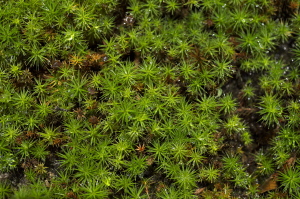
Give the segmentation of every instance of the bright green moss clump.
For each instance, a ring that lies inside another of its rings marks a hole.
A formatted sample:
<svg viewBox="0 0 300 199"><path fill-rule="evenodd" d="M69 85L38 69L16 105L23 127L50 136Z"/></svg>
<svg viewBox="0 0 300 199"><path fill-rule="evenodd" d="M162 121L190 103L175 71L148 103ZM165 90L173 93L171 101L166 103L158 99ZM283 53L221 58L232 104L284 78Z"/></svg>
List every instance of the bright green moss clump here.
<svg viewBox="0 0 300 199"><path fill-rule="evenodd" d="M299 93L299 1L255 0L50 0L0 1L0 198L215 198L284 198L299 197L299 120L300 116Z"/></svg>

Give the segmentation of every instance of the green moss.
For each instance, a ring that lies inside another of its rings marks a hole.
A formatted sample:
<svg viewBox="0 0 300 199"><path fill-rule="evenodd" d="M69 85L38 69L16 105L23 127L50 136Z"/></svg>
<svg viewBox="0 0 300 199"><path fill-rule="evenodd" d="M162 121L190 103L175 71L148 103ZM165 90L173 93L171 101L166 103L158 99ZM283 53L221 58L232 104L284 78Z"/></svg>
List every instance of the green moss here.
<svg viewBox="0 0 300 199"><path fill-rule="evenodd" d="M140 0L80 0L46 1L36 0L24 1L0 1L0 141L0 175L11 179L11 183L0 182L0 198L105 198L195 198L274 197L286 192L287 197L295 197L299 194L296 177L299 162L289 163L299 157L299 84L299 4L293 1L249 0ZM270 176L277 176L278 189L264 190L264 184Z"/></svg>

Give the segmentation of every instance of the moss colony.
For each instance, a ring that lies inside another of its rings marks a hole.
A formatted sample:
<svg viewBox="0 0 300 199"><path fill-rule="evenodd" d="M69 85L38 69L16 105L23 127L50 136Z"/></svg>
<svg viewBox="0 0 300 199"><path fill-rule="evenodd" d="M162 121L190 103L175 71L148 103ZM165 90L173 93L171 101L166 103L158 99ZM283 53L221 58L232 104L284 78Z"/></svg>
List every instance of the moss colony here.
<svg viewBox="0 0 300 199"><path fill-rule="evenodd" d="M116 198L179 199L202 198L300 198L300 163L299 158L300 130L299 72L300 56L300 17L298 0L73 0L9 0L0 2L0 110L0 198L30 199L65 198Z"/></svg>

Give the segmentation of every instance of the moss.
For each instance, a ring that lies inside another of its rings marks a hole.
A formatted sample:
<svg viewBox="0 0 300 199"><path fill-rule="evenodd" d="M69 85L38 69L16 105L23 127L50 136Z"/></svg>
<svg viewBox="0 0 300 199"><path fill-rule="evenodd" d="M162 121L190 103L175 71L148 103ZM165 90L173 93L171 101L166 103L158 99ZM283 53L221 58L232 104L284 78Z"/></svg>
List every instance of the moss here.
<svg viewBox="0 0 300 199"><path fill-rule="evenodd" d="M296 197L299 193L297 176L299 168L299 111L299 3L295 1L259 0L140 0L67 0L59 1L23 0L11 1L0 1L0 133L0 197L5 198L162 198L216 198L251 197L255 198Z"/></svg>

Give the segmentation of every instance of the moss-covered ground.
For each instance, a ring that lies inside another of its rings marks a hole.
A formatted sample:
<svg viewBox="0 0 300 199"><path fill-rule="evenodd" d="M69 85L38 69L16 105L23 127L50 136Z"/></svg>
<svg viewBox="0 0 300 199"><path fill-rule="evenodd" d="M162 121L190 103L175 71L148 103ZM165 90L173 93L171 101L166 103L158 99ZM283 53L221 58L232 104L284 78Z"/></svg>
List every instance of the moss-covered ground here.
<svg viewBox="0 0 300 199"><path fill-rule="evenodd" d="M200 198L300 198L300 163L299 159L300 129L299 73L300 55L300 23L299 0L95 0L7 0L0 3L0 198L10 199L113 198L181 199Z"/></svg>

